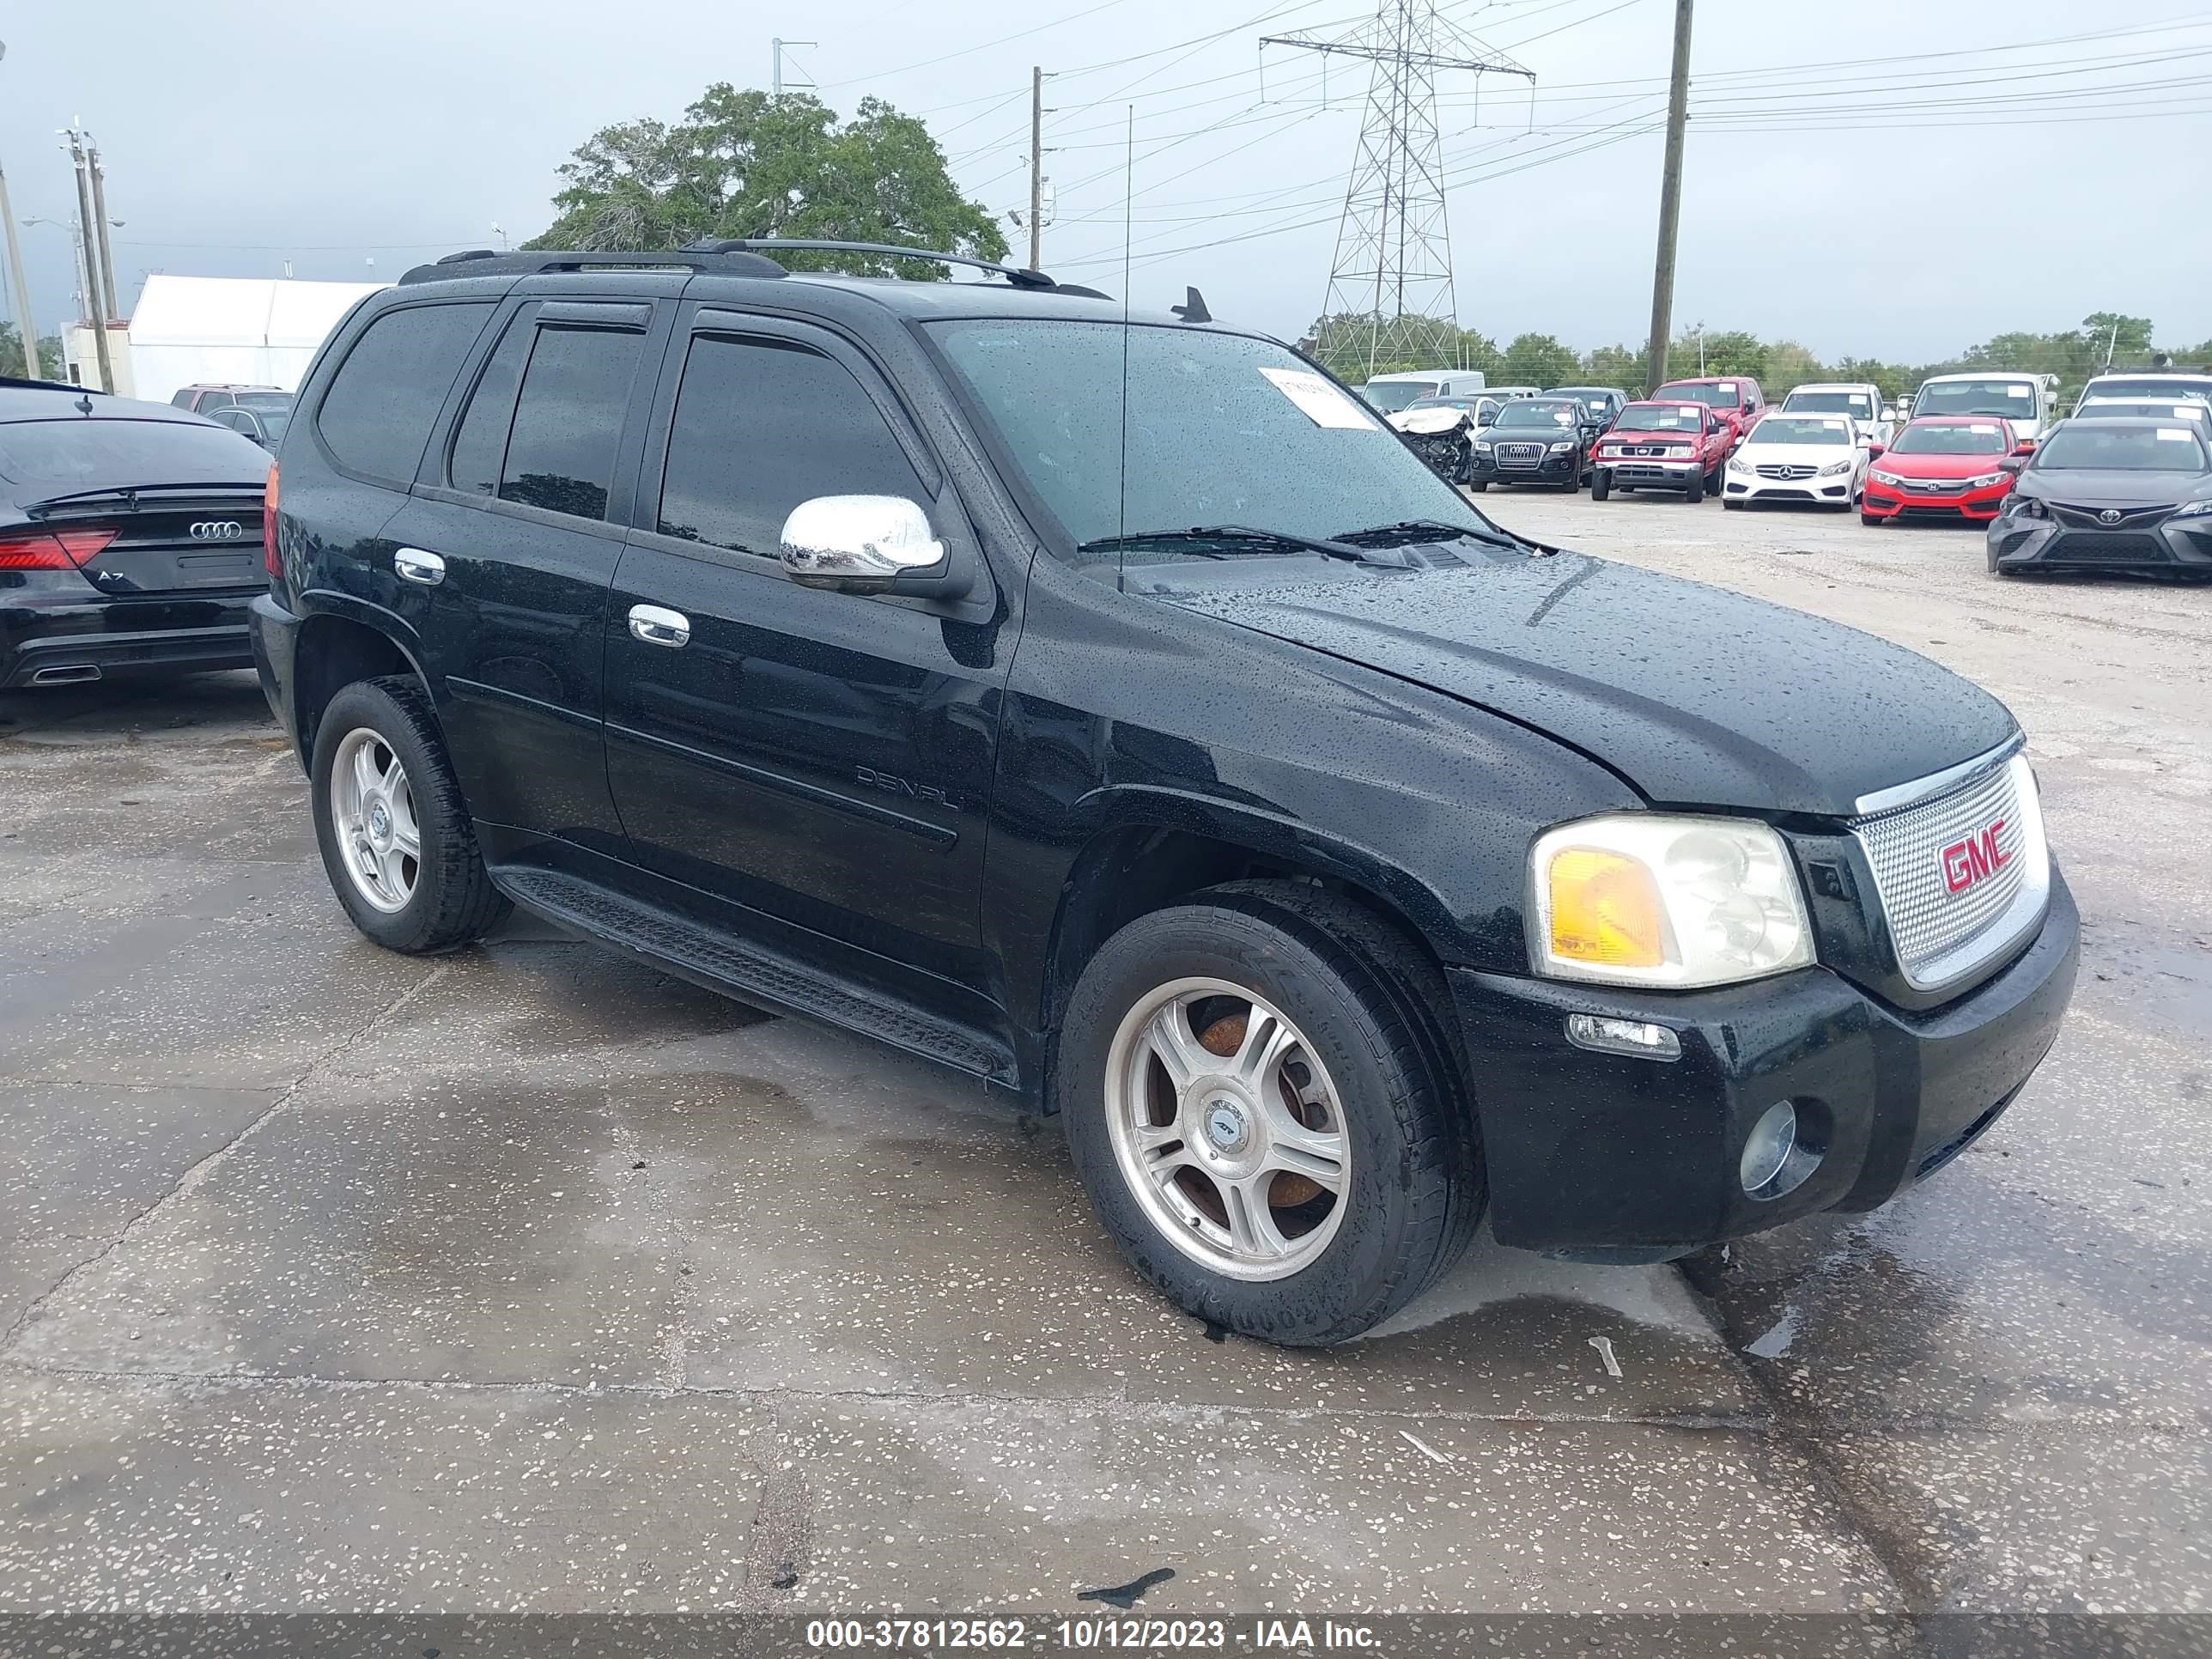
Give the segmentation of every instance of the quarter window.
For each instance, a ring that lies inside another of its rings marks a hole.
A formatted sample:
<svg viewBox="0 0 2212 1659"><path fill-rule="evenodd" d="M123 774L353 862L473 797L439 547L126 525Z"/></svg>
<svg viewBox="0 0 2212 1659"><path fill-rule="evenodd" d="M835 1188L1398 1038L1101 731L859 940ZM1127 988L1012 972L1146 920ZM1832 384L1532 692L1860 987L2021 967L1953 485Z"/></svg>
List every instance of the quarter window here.
<svg viewBox="0 0 2212 1659"><path fill-rule="evenodd" d="M524 374L500 477L500 499L592 520L605 519L622 428L645 337L640 331L541 325Z"/></svg>
<svg viewBox="0 0 2212 1659"><path fill-rule="evenodd" d="M352 471L393 482L411 482L457 368L493 308L489 303L453 303L396 307L376 317L350 349L325 395L316 417L316 428L338 463Z"/></svg>
<svg viewBox="0 0 2212 1659"><path fill-rule="evenodd" d="M459 424L450 458L449 479L453 488L488 496L497 495L524 368L528 363L537 330L526 313L512 323L485 365Z"/></svg>
<svg viewBox="0 0 2212 1659"><path fill-rule="evenodd" d="M776 554L783 520L802 501L821 495L873 494L927 501L926 490L879 408L853 374L835 359L804 346L769 338L701 336L690 347L674 416L658 519L660 533L762 556Z"/></svg>

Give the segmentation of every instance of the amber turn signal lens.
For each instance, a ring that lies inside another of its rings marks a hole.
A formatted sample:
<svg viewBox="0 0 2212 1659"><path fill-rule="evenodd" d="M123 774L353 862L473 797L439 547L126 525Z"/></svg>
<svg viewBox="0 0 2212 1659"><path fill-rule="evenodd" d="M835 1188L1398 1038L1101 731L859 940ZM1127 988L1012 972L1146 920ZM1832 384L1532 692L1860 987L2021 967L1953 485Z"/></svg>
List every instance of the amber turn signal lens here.
<svg viewBox="0 0 2212 1659"><path fill-rule="evenodd" d="M1610 966L1657 967L1665 960L1663 910L1652 872L1640 861L1613 853L1593 848L1568 848L1553 855L1548 872L1551 951L1557 958Z"/></svg>

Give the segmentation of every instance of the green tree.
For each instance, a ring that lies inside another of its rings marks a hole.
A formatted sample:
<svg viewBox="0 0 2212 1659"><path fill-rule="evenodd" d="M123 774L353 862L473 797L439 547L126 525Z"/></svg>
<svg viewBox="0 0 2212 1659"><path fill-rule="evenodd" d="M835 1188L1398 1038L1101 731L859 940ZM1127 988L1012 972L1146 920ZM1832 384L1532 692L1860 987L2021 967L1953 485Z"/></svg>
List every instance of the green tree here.
<svg viewBox="0 0 2212 1659"><path fill-rule="evenodd" d="M0 324L0 375L25 377L26 368L20 333L13 323ZM39 343L40 366L27 378L64 379L64 362L62 343L58 335L42 336Z"/></svg>
<svg viewBox="0 0 2212 1659"><path fill-rule="evenodd" d="M1503 385L1532 385L1540 387L1566 384L1579 377L1581 368L1579 355L1552 336L1530 332L1517 337L1506 346L1498 374Z"/></svg>
<svg viewBox="0 0 2212 1659"><path fill-rule="evenodd" d="M1583 374L1589 384L1621 389L1640 396L1644 387L1647 351L1618 343L1593 349L1583 360Z"/></svg>
<svg viewBox="0 0 2212 1659"><path fill-rule="evenodd" d="M559 171L566 182L553 200L560 216L526 246L650 250L676 247L703 237L791 237L920 245L994 260L1006 257L1007 244L988 210L958 194L942 152L923 123L874 98L864 99L848 123L809 94L769 94L717 82L673 125L651 118L605 128L587 140ZM836 268L927 279L944 275L940 266L907 260L790 254L782 260L798 268Z"/></svg>
<svg viewBox="0 0 2212 1659"><path fill-rule="evenodd" d="M1793 386L1831 379L1829 372L1808 348L1795 341L1780 341L1765 348L1765 367L1759 377L1766 397L1779 401Z"/></svg>
<svg viewBox="0 0 2212 1659"><path fill-rule="evenodd" d="M2082 319L2082 328L2094 351L2095 365L2101 367L2108 354L2114 363L2146 359L2151 350L2152 319L2099 311Z"/></svg>

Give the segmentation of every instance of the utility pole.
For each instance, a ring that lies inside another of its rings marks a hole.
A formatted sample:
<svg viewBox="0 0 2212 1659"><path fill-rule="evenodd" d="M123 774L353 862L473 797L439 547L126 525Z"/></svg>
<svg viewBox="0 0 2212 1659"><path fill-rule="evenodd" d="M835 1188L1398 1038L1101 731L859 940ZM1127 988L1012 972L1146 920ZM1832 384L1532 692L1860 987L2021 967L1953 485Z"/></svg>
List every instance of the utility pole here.
<svg viewBox="0 0 2212 1659"><path fill-rule="evenodd" d="M1377 0L1376 15L1344 40L1317 39L1310 31L1261 39L1260 45L1293 48L1366 61L1372 65L1366 109L1344 206L1321 327L1316 331L1316 355L1339 374L1368 375L1394 365L1441 366L1444 341L1459 341L1435 82L1442 72L1503 73L1534 80L1533 72L1474 39L1441 15L1438 0Z"/></svg>
<svg viewBox="0 0 2212 1659"><path fill-rule="evenodd" d="M1646 393L1653 392L1666 379L1674 277L1681 178L1686 131L1693 0L1677 0L1666 147L1663 167L1650 332L1647 357Z"/></svg>
<svg viewBox="0 0 2212 1659"><path fill-rule="evenodd" d="M1042 95L1043 75L1041 66L1032 66L1032 103L1030 162L1030 204L1029 215L1030 251L1028 265L1030 270L1041 269L1041 246L1042 209L1042 121L1043 112Z"/></svg>
<svg viewBox="0 0 2212 1659"><path fill-rule="evenodd" d="M4 221L6 256L9 276L11 305L23 346L26 378L44 378L38 352L39 331L28 290L27 275L21 252L17 226L9 197L3 168L0 168L0 221ZM5 58L5 46L0 43L0 58Z"/></svg>
<svg viewBox="0 0 2212 1659"><path fill-rule="evenodd" d="M103 296L107 314L111 317L120 317L110 236L110 224L105 198L105 174L95 141L88 134L86 137L89 174L100 258Z"/></svg>
<svg viewBox="0 0 2212 1659"><path fill-rule="evenodd" d="M112 394L115 389L104 301L105 279L99 263L89 167L79 131L74 127L65 130L75 172L80 209L80 245L85 271L85 309L94 336L96 358L100 379L100 390Z"/></svg>
<svg viewBox="0 0 2212 1659"><path fill-rule="evenodd" d="M783 94L783 54L786 48L793 46L812 46L819 44L814 41L788 40L772 37L772 95L779 99Z"/></svg>

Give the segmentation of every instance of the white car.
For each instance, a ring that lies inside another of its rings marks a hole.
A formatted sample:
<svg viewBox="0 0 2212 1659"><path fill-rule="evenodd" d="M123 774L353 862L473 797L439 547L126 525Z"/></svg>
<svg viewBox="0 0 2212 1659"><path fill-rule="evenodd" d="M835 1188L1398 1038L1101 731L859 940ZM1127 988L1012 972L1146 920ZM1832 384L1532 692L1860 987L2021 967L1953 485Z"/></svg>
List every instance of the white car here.
<svg viewBox="0 0 2212 1659"><path fill-rule="evenodd" d="M2212 401L2212 373L2162 372L2109 372L2094 377L2085 385L2073 412L2082 415L2092 402L2116 400L2169 402L2191 401Z"/></svg>
<svg viewBox="0 0 2212 1659"><path fill-rule="evenodd" d="M1765 415L1752 428L1727 463L1723 498L1724 507L1735 509L1753 502L1815 503L1848 510L1859 501L1873 445L1858 429L1853 417L1845 414L1796 414L1777 410Z"/></svg>
<svg viewBox="0 0 2212 1659"><path fill-rule="evenodd" d="M1792 414L1841 414L1851 417L1863 434L1886 447L1893 434L1880 387L1871 383L1817 383L1800 386L1791 390L1780 405L1780 412Z"/></svg>
<svg viewBox="0 0 2212 1659"><path fill-rule="evenodd" d="M1437 370L1395 372L1375 375L1355 390L1372 407L1387 416L1417 401L1431 398L1480 396L1486 390L1484 374L1480 371Z"/></svg>

